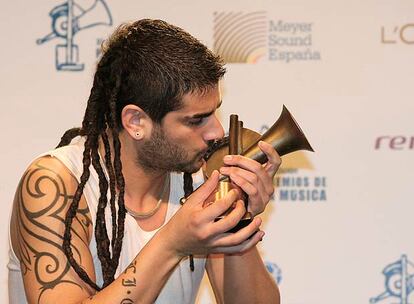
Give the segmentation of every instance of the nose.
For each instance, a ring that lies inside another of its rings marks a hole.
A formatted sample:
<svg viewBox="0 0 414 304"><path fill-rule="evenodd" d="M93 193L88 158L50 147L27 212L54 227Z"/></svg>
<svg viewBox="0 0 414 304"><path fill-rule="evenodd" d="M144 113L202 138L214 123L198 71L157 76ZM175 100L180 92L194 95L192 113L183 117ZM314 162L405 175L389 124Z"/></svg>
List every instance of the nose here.
<svg viewBox="0 0 414 304"><path fill-rule="evenodd" d="M220 122L217 118L216 115L212 115L210 124L206 131L204 132L203 136L205 141L207 142L212 140L216 140L224 137L224 130Z"/></svg>

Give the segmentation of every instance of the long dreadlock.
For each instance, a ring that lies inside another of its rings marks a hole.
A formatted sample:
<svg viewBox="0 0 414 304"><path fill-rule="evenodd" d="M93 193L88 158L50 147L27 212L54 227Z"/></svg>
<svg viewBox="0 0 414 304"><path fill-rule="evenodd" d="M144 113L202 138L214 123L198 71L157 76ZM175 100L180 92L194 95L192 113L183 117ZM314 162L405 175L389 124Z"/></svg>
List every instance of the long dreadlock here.
<svg viewBox="0 0 414 304"><path fill-rule="evenodd" d="M122 131L121 115L122 109L129 104L135 104L145 111L155 123L160 123L163 117L169 112L180 108L182 95L196 91L202 93L215 85L224 74L225 70L219 58L211 53L207 48L196 39L181 29L160 20L146 19L120 26L110 38L103 48L103 55L97 66L93 84L81 128L74 128L66 131L57 147L68 145L73 138L79 135L85 137L83 157L83 171L71 205L66 215L63 248L70 264L82 280L98 291L112 283L118 266L124 232L124 225L126 213L124 199L125 181L122 173L121 152L121 144L118 133ZM88 275L84 269L74 259L71 246L71 226L77 211L84 188L89 178L91 165L98 174L100 193L96 217L95 234L98 255L102 268L103 286L99 287ZM112 239L109 240L106 226L105 211L108 204L108 190L110 195L109 203L111 212L112 232ZM189 196L193 190L191 173L184 173L184 189L185 197ZM105 152L104 169L98 152L100 140L102 141ZM109 138L112 138L113 154L112 158L111 144Z"/></svg>

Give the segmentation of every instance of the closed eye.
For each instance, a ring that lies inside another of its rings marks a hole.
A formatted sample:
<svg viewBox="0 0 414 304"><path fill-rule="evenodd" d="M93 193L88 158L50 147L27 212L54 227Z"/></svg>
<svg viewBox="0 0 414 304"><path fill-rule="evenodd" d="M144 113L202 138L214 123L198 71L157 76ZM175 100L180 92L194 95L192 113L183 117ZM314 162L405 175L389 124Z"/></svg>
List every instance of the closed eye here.
<svg viewBox="0 0 414 304"><path fill-rule="evenodd" d="M198 126L203 124L207 119L207 117L200 117L202 118L197 118L189 120L188 123L189 125L194 126Z"/></svg>
<svg viewBox="0 0 414 304"><path fill-rule="evenodd" d="M184 120L188 125L193 126L199 126L205 123L211 115L213 115L217 109L221 106L222 102L221 99L219 103L216 108L216 109L213 110L205 113L201 113L195 114L189 117L184 117Z"/></svg>

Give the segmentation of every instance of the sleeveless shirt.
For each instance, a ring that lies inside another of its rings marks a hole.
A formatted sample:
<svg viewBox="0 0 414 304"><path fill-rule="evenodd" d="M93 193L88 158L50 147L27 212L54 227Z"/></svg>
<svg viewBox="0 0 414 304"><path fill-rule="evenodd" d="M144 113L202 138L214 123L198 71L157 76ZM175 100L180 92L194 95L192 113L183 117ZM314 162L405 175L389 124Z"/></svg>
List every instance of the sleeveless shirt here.
<svg viewBox="0 0 414 304"><path fill-rule="evenodd" d="M195 269L193 273L190 269L188 258L183 259L176 267L171 274L168 280L162 289L157 299L154 303L159 304L179 303L186 304L194 303L204 273L206 261L204 257L195 257L194 260ZM133 217L127 213L125 220L125 229L121 253L118 267L116 273L115 278L121 274L145 245L155 234L160 228L153 231L146 231L142 230ZM38 157L50 155L55 157L63 163L77 180L79 183L83 168L82 160L85 140L81 137L76 137L70 145L47 152ZM8 281L9 297L9 303L16 304L22 304L27 302L24 289L20 264L12 248L9 236L9 260L8 267L9 277ZM90 172L90 177L84 189L83 193L89 209L94 231L96 220L96 215L99 196L99 181L97 173L91 165ZM183 178L181 173L171 173L170 180L170 193L166 216L164 224L169 221L174 214L180 207L179 199L184 196L183 187ZM97 253L95 237L93 233L89 247L92 256L96 274L97 285L101 287L103 282L101 265ZM111 240L111 224L110 207L109 203L105 211L108 235ZM203 182L201 170L199 172L193 175L194 185L194 189Z"/></svg>

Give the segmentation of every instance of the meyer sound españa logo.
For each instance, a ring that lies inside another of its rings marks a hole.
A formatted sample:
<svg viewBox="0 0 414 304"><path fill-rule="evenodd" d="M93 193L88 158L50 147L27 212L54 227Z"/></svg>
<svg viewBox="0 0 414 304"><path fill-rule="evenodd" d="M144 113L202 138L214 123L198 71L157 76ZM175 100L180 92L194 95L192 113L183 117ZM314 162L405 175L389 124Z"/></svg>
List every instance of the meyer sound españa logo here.
<svg viewBox="0 0 414 304"><path fill-rule="evenodd" d="M314 48L313 30L314 22L304 22L288 21L280 19L270 19L265 11L258 11L249 13L235 12L216 12L214 15L214 44L213 48L216 53L222 57L225 62L230 63L255 63L264 58L269 61L277 61L287 63L297 61L321 60L321 52Z"/></svg>
<svg viewBox="0 0 414 304"><path fill-rule="evenodd" d="M414 302L410 301L410 295L414 294L412 292L414 289L414 264L408 260L406 255L402 255L400 259L388 265L384 268L382 272L385 278L385 289L382 293L377 296L370 299L370 304L378 303L383 301L387 299L387 303L391 302L397 304L411 304ZM395 302L396 299L399 302Z"/></svg>
<svg viewBox="0 0 414 304"><path fill-rule="evenodd" d="M408 23L403 25L395 26L382 26L381 29L381 43L386 44L408 44L406 45L414 44L414 23Z"/></svg>
<svg viewBox="0 0 414 304"><path fill-rule="evenodd" d="M100 25L112 26L112 17L109 8L104 0L75 0L68 0L62 4L55 6L49 13L51 20L51 32L44 37L37 40L37 44L40 45L53 39L57 38L64 42L55 45L55 63L57 71L80 71L84 70L84 64L80 63L79 54L79 46L75 43L74 36L83 30Z"/></svg>

